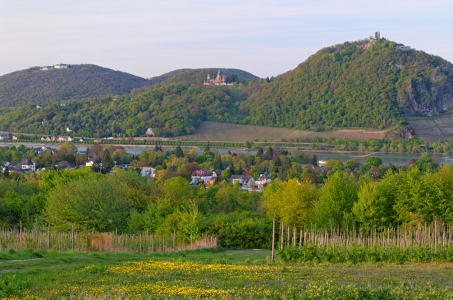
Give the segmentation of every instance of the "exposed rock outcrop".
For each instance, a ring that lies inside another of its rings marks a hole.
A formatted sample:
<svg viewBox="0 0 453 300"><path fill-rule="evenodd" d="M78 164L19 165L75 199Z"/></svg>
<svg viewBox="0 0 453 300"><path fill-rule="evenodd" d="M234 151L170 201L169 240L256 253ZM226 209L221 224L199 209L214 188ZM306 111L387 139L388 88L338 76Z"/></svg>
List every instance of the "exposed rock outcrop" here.
<svg viewBox="0 0 453 300"><path fill-rule="evenodd" d="M432 76L428 78L418 77L409 79L401 95L399 95L401 104L404 105L404 112L408 115L415 115L432 116L438 114L443 111L447 111L453 104L453 76L451 68L442 66L436 68Z"/></svg>

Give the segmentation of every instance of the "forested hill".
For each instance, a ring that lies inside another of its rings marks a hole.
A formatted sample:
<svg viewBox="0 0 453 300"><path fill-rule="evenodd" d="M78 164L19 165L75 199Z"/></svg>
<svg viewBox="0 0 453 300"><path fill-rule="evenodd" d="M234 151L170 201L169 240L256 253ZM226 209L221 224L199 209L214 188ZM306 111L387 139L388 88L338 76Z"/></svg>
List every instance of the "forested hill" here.
<svg viewBox="0 0 453 300"><path fill-rule="evenodd" d="M206 68L204 69L183 69L174 71L166 74L176 74L160 82L160 85L164 85L172 83L202 84L206 79L208 74L210 74L211 78L215 78L219 70L221 74L227 77L227 82L234 82L247 84L251 80L260 78L248 72L241 70L237 69L219 68L220 69L212 68ZM160 76L165 76L165 74Z"/></svg>
<svg viewBox="0 0 453 300"><path fill-rule="evenodd" d="M41 134L54 135L67 134L66 127L72 128L72 134L76 136L92 137L123 136L143 136L149 127L155 128L156 136L175 136L193 133L203 120L205 120L210 116L223 116L226 112L226 107L232 104L229 87L191 85L187 84L169 84L142 92L136 89L122 96L99 98L81 101L68 101L63 108L57 102L38 109L35 105L29 105L19 108L0 110L0 130L33 134Z"/></svg>
<svg viewBox="0 0 453 300"><path fill-rule="evenodd" d="M413 50L404 51L395 48L396 43L385 40L350 42L322 49L302 63L295 69L275 78L271 82L247 87L244 91L249 98L239 106L241 113L248 116L243 122L251 124L303 129L321 129L326 126L339 127L360 127L381 128L386 127L397 121L404 115L432 115L449 108L453 102L453 68L451 63L439 57Z"/></svg>
<svg viewBox="0 0 453 300"><path fill-rule="evenodd" d="M58 101L63 101L71 99L79 99L100 97L104 97L110 95L120 95L128 92L132 89L142 87L150 84L147 79L132 75L124 72L116 71L98 66L85 64L86 65L73 65L66 69L54 69L43 71L38 67L28 69L14 72L0 77L0 107L15 107L25 105L30 103L37 104L47 104Z"/></svg>
<svg viewBox="0 0 453 300"><path fill-rule="evenodd" d="M187 71L191 69L177 69L179 70L174 70L163 74L161 75L149 78L149 81L150 85L160 83L180 73Z"/></svg>

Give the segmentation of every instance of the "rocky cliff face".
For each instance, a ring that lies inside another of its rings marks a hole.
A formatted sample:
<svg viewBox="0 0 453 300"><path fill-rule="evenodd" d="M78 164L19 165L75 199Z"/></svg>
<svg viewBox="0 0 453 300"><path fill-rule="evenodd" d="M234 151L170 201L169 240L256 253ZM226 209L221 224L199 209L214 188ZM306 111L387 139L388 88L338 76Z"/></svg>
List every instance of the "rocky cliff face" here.
<svg viewBox="0 0 453 300"><path fill-rule="evenodd" d="M414 115L433 116L443 111L447 111L453 104L453 72L450 66L441 66L436 68L432 76L428 78L419 77L409 79L405 87L399 101L404 103L404 112L408 115Z"/></svg>

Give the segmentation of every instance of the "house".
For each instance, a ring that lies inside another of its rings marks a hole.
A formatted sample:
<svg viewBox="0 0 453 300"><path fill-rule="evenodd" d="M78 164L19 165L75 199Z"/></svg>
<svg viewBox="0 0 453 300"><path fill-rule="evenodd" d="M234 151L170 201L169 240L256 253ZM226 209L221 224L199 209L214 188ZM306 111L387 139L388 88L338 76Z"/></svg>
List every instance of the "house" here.
<svg viewBox="0 0 453 300"><path fill-rule="evenodd" d="M98 143L102 142L102 138L94 138L93 140L94 142L98 142Z"/></svg>
<svg viewBox="0 0 453 300"><path fill-rule="evenodd" d="M58 137L56 136L51 136L50 139L52 141L57 141L58 139Z"/></svg>
<svg viewBox="0 0 453 300"><path fill-rule="evenodd" d="M402 51L409 50L412 48L410 46L406 46L403 44L396 44L395 49L404 50ZM414 48L413 50L415 50Z"/></svg>
<svg viewBox="0 0 453 300"><path fill-rule="evenodd" d="M49 123L49 121L45 120L44 121L43 119L42 124L44 124L48 125Z"/></svg>
<svg viewBox="0 0 453 300"><path fill-rule="evenodd" d="M19 164L18 167L18 169L27 170L32 170L30 171L35 172L36 168L36 164L35 162L30 160L31 159L22 159Z"/></svg>
<svg viewBox="0 0 453 300"><path fill-rule="evenodd" d="M154 136L155 132L153 128L148 128L145 134L147 135L151 135Z"/></svg>
<svg viewBox="0 0 453 300"><path fill-rule="evenodd" d="M63 103L59 105L62 107L66 107L66 104Z"/></svg>
<svg viewBox="0 0 453 300"><path fill-rule="evenodd" d="M272 181L267 175L263 174L261 174L255 181L255 185L260 188L261 188L272 182Z"/></svg>
<svg viewBox="0 0 453 300"><path fill-rule="evenodd" d="M237 182L243 185L244 186L250 187L254 187L255 185L255 181L253 177L254 176L240 175L232 175L231 178L234 185Z"/></svg>
<svg viewBox="0 0 453 300"><path fill-rule="evenodd" d="M213 178L212 174L209 172L205 170L199 170L197 171L192 173L192 179L191 184L197 184L201 182L204 182Z"/></svg>
<svg viewBox="0 0 453 300"><path fill-rule="evenodd" d="M314 170L314 166L311 164L301 164L301 168L304 169L309 168L313 170Z"/></svg>
<svg viewBox="0 0 453 300"><path fill-rule="evenodd" d="M93 166L94 163L96 159L97 159L99 166L103 167L102 166L102 158L98 157L92 157L86 162L86 166L90 167Z"/></svg>
<svg viewBox="0 0 453 300"><path fill-rule="evenodd" d="M75 164L72 164L66 161L62 161L60 162L56 165L54 166L59 170L74 170L75 168Z"/></svg>
<svg viewBox="0 0 453 300"><path fill-rule="evenodd" d="M86 141L82 138L81 137L79 141L81 142L85 142Z"/></svg>
<svg viewBox="0 0 453 300"><path fill-rule="evenodd" d="M209 172L205 170L199 170L195 171L192 175L193 176L198 176L202 177L211 176L213 175Z"/></svg>
<svg viewBox="0 0 453 300"><path fill-rule="evenodd" d="M72 129L68 127L66 128L66 132L72 132Z"/></svg>
<svg viewBox="0 0 453 300"><path fill-rule="evenodd" d="M69 67L65 64L58 64L53 66L55 67L53 68L58 69L66 69Z"/></svg>
<svg viewBox="0 0 453 300"><path fill-rule="evenodd" d="M8 138L8 136L6 135L0 135L0 140L4 140Z"/></svg>
<svg viewBox="0 0 453 300"><path fill-rule="evenodd" d="M130 164L118 164L120 165L116 165L116 167L127 170L128 168L129 170Z"/></svg>
<svg viewBox="0 0 453 300"><path fill-rule="evenodd" d="M152 178L154 178L155 177L156 169L155 169L151 167L143 167L141 170L141 175L145 177L148 176Z"/></svg>
<svg viewBox="0 0 453 300"><path fill-rule="evenodd" d="M12 136L13 141L14 140L18 140L18 137L16 136Z"/></svg>
<svg viewBox="0 0 453 300"><path fill-rule="evenodd" d="M42 107L42 106L38 104L36 107L37 109L41 109Z"/></svg>
<svg viewBox="0 0 453 300"><path fill-rule="evenodd" d="M215 170L217 171L213 171L212 176L215 178L219 176L221 176L222 172L221 170Z"/></svg>
<svg viewBox="0 0 453 300"><path fill-rule="evenodd" d="M70 136L68 136L67 141L71 142L74 141L74 138Z"/></svg>
<svg viewBox="0 0 453 300"><path fill-rule="evenodd" d="M59 141L63 142L67 140L65 137L58 137L57 141Z"/></svg>
<svg viewBox="0 0 453 300"><path fill-rule="evenodd" d="M53 66L44 66L46 67L42 67L41 70L46 71L46 70L50 70L54 68Z"/></svg>
<svg viewBox="0 0 453 300"><path fill-rule="evenodd" d="M205 184L208 185L212 186L213 184L214 186L215 178L213 178L205 180Z"/></svg>
<svg viewBox="0 0 453 300"><path fill-rule="evenodd" d="M42 136L44 137L41 137L41 141L46 141L46 137Z"/></svg>

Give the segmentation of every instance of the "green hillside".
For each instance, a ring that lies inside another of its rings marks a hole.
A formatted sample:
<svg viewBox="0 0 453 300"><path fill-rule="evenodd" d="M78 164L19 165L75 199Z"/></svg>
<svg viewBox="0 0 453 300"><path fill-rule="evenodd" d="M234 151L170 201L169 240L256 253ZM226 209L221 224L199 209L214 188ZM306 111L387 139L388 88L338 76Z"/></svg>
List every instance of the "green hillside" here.
<svg viewBox="0 0 453 300"><path fill-rule="evenodd" d="M163 82L164 81L180 73L187 71L191 69L177 69L179 70L174 70L163 74L161 75L149 78L149 84L152 85Z"/></svg>
<svg viewBox="0 0 453 300"><path fill-rule="evenodd" d="M34 105L0 111L0 129L5 131L54 135L67 134L66 127L72 128L74 136L96 137L115 136L120 133L129 136L142 136L149 127L156 128L157 136L175 136L193 133L198 125L210 115L223 115L226 107L232 103L229 89L225 87L210 86L206 87L184 84L169 84L140 93L136 89L124 95L113 98L109 97L80 101L69 101L64 108L57 103L51 104L39 109Z"/></svg>
<svg viewBox="0 0 453 300"><path fill-rule="evenodd" d="M129 136L142 136L148 127L156 128L158 136L175 136L193 133L202 120L318 131L336 127L387 128L404 120L404 115L432 115L448 110L453 102L453 65L439 57L413 50L404 51L395 48L396 43L385 40L366 41L350 42L322 49L302 63L295 69L270 80L258 79L252 74L237 69L221 69L221 73L230 81L243 83L237 87L225 86L202 86L207 74L216 75L218 69L176 70L154 79L154 85L132 90L116 98L102 97L80 101L69 101L65 108L56 103L39 109L34 105L0 111L0 129L6 131L42 134L65 134L67 127L71 127L76 135L105 137L120 133Z"/></svg>
<svg viewBox="0 0 453 300"><path fill-rule="evenodd" d="M357 127L384 128L401 119L402 115L432 115L449 108L453 101L453 65L440 57L413 50L403 51L395 48L396 43L385 40L371 42L367 41L350 42L322 49L302 63L295 69L266 83L247 87L243 92L247 94L247 99L238 106L239 113L249 116L241 122L247 124L275 126L288 128L321 130L325 127Z"/></svg>
<svg viewBox="0 0 453 300"><path fill-rule="evenodd" d="M100 97L104 97L110 95L124 94L132 89L149 85L149 81L143 78L132 75L127 73L104 68L94 65L73 65L66 69L54 69L43 71L38 67L28 69L14 72L0 77L0 107L15 107L25 105L31 103L45 105L53 102L74 99L82 99Z"/></svg>
<svg viewBox="0 0 453 300"><path fill-rule="evenodd" d="M179 72L173 76L167 79L160 82L160 85L164 85L172 83L202 84L206 79L207 75L210 74L211 78L215 78L219 70L220 70L221 74L226 76L228 82L234 82L248 84L249 81L253 79L259 79L258 77L248 72L241 70L237 69L219 68L219 69L213 68L206 68L202 69L183 69ZM181 70L176 70L176 72Z"/></svg>

